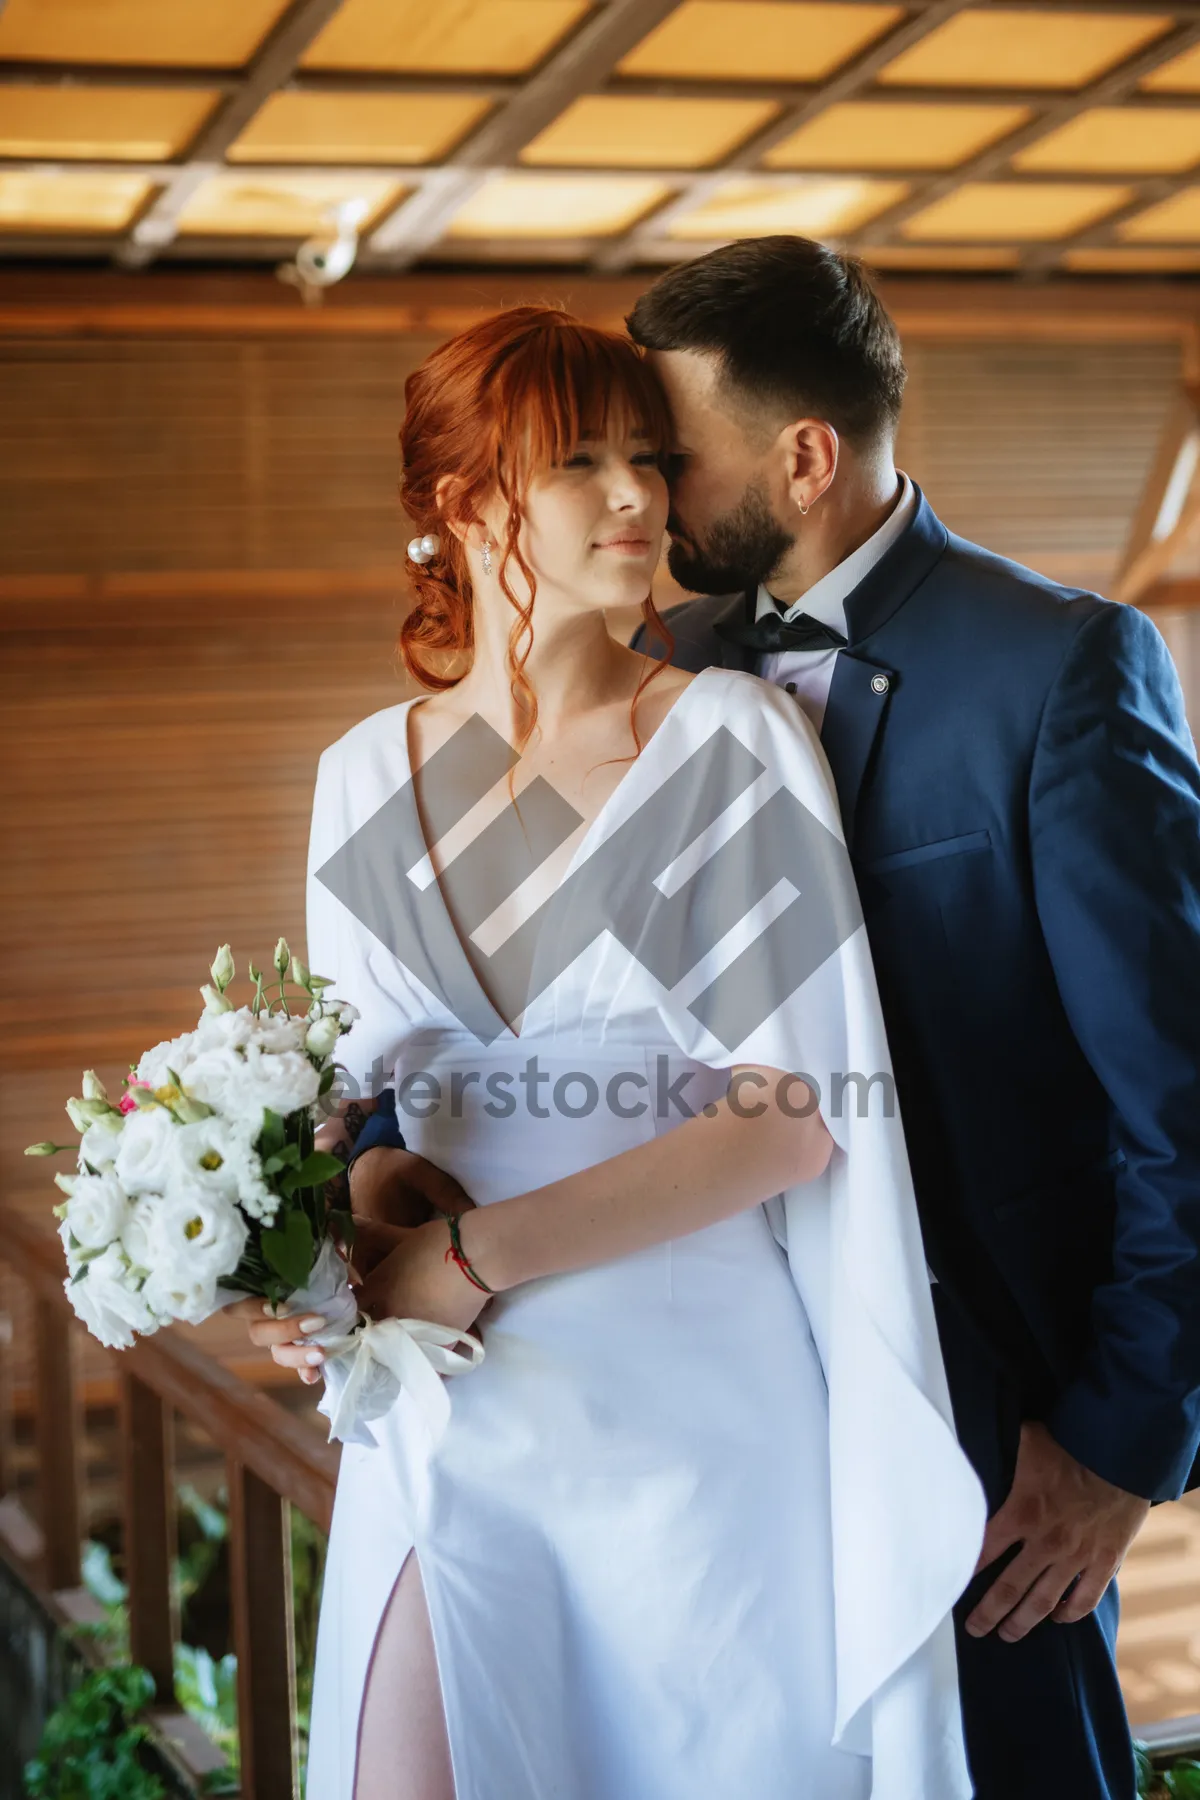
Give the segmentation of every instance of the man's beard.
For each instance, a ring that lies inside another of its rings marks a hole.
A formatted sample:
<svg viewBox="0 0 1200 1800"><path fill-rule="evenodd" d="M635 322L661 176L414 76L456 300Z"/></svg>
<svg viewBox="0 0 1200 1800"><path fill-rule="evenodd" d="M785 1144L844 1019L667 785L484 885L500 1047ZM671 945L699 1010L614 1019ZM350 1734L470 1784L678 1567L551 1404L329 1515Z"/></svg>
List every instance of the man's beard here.
<svg viewBox="0 0 1200 1800"><path fill-rule="evenodd" d="M697 594L721 594L754 589L769 579L795 541L779 524L770 510L762 483L749 484L737 505L713 523L702 545L680 537L671 539L667 559L670 573L679 585ZM668 531L679 525L679 521L668 519Z"/></svg>

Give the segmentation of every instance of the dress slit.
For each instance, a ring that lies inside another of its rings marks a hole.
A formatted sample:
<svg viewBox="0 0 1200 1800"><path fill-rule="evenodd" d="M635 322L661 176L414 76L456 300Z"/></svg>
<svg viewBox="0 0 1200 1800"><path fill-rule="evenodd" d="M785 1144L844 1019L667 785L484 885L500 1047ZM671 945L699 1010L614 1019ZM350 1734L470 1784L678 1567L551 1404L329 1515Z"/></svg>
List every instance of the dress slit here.
<svg viewBox="0 0 1200 1800"><path fill-rule="evenodd" d="M368 1665L356 1733L353 1800L456 1800L441 1680L429 1608L415 1548L408 1553L395 1580L379 1624Z"/></svg>

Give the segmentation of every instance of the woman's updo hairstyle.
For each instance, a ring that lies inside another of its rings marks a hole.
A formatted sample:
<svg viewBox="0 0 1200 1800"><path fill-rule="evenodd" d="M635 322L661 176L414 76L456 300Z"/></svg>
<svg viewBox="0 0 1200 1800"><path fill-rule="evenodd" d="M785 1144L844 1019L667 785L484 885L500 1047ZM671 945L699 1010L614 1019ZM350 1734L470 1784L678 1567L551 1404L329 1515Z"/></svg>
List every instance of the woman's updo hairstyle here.
<svg viewBox="0 0 1200 1800"><path fill-rule="evenodd" d="M406 411L400 437L403 465L401 497L417 537L436 534L441 546L429 562L409 567L416 601L400 629L399 648L408 672L426 688L440 690L454 686L463 673L445 674L447 654L473 649L472 589L465 547L448 523L465 526L478 520L488 500L498 494L508 507L497 568L499 586L516 613L508 644L512 692L524 698L531 733L538 707L523 668L533 641L532 616L536 582L518 544L523 498L533 478L569 457L585 433L603 432L614 406L648 434L649 447L666 456L673 431L666 400L642 353L624 336L584 324L559 307L527 304L502 311L459 333L433 351L409 377L405 386ZM674 643L648 594L642 605L643 618L670 651ZM531 597L523 604L508 582L509 560L516 560Z"/></svg>

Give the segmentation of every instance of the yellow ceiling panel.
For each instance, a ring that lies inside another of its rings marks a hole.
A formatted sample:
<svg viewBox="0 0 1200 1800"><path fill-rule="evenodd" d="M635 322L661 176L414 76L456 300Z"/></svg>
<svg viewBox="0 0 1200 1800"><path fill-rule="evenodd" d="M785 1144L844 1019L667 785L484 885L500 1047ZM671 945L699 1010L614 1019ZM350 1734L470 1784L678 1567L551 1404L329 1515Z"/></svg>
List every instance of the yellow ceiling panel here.
<svg viewBox="0 0 1200 1800"><path fill-rule="evenodd" d="M1043 13L1028 11L965 11L953 17L882 70L880 82L908 85L1076 89L1166 32L1173 24L1170 16L1063 11L1056 7Z"/></svg>
<svg viewBox="0 0 1200 1800"><path fill-rule="evenodd" d="M1107 107L1090 109L1012 159L1017 169L1056 173L1141 174L1182 172L1200 161L1200 110Z"/></svg>
<svg viewBox="0 0 1200 1800"><path fill-rule="evenodd" d="M151 184L140 175L116 173L97 175L71 172L53 173L0 171L0 230L114 232L127 225L141 204Z"/></svg>
<svg viewBox="0 0 1200 1800"><path fill-rule="evenodd" d="M1144 90L1151 91L1189 93L1200 92L1200 46L1196 46L1144 77L1140 85Z"/></svg>
<svg viewBox="0 0 1200 1800"><path fill-rule="evenodd" d="M686 0L620 62L619 71L625 75L700 78L814 81L824 77L878 37L904 14L902 6L823 4L775 0Z"/></svg>
<svg viewBox="0 0 1200 1800"><path fill-rule="evenodd" d="M928 169L951 168L1023 125L1030 116L1030 108L1006 105L911 104L896 102L847 102L831 106L762 158L766 166L779 168Z"/></svg>
<svg viewBox="0 0 1200 1800"><path fill-rule="evenodd" d="M865 262L876 269L918 272L924 270L934 272L950 271L973 272L1011 269L1019 264L1021 252L1017 249L1000 246L957 246L949 247L927 246L889 246L866 246L860 253Z"/></svg>
<svg viewBox="0 0 1200 1800"><path fill-rule="evenodd" d="M1159 242L1181 242L1200 241L1200 186L1192 186L1122 223L1119 229L1120 238L1130 241Z"/></svg>
<svg viewBox="0 0 1200 1800"><path fill-rule="evenodd" d="M362 177L336 174L263 176L218 171L197 189L180 215L179 229L182 233L213 235L251 235L304 238L330 224L336 206L355 199L367 201L374 216L404 192L388 175Z"/></svg>
<svg viewBox="0 0 1200 1800"><path fill-rule="evenodd" d="M1163 273L1192 273L1200 271L1200 250L1115 249L1098 247L1068 251L1062 259L1067 267L1075 272L1144 274Z"/></svg>
<svg viewBox="0 0 1200 1800"><path fill-rule="evenodd" d="M902 182L853 177L816 177L785 184L760 182L751 177L729 179L709 200L670 223L669 237L689 240L726 239L778 233L797 233L820 237L852 232L907 195L907 186Z"/></svg>
<svg viewBox="0 0 1200 1800"><path fill-rule="evenodd" d="M1131 189L1111 184L1044 183L968 182L904 223L904 237L934 240L1013 240L1043 241L1083 229L1125 203L1131 196Z"/></svg>
<svg viewBox="0 0 1200 1800"><path fill-rule="evenodd" d="M420 163L436 161L448 152L489 109L489 101L468 95L428 94L406 96L331 94L284 92L271 96L229 152L230 161L333 163Z"/></svg>
<svg viewBox="0 0 1200 1800"><path fill-rule="evenodd" d="M10 0L0 13L0 59L41 60L169 66L239 67L246 63L285 8L285 0L173 0Z"/></svg>
<svg viewBox="0 0 1200 1800"><path fill-rule="evenodd" d="M429 72L518 74L536 66L589 9L589 0L345 0L303 59L304 67Z"/></svg>
<svg viewBox="0 0 1200 1800"><path fill-rule="evenodd" d="M461 238L506 237L572 237L615 234L625 229L669 195L670 187L652 178L637 176L550 175L528 172L492 175L455 216L448 235Z"/></svg>
<svg viewBox="0 0 1200 1800"><path fill-rule="evenodd" d="M697 168L716 164L758 129L767 124L780 110L774 103L747 100L589 96L576 101L522 152L522 161L546 164L682 168Z"/></svg>
<svg viewBox="0 0 1200 1800"><path fill-rule="evenodd" d="M195 136L218 97L217 93L129 88L5 86L0 103L0 156L45 159L95 158L149 161L165 160L179 154Z"/></svg>

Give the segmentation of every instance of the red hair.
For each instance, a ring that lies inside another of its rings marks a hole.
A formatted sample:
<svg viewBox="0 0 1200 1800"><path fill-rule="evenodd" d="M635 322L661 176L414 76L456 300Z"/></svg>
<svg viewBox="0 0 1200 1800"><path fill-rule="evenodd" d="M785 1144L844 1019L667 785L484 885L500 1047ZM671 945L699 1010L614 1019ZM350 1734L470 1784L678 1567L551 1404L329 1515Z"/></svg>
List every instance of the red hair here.
<svg viewBox="0 0 1200 1800"><path fill-rule="evenodd" d="M586 325L556 306L530 305L506 309L459 333L430 354L405 382L406 413L400 435L404 471L400 496L418 535L437 533L441 547L433 561L411 569L416 601L400 629L399 650L409 673L428 689L445 690L462 678L443 673L445 654L473 649L473 595L465 547L446 522L476 523L482 506L497 493L508 505L498 569L499 586L516 614L508 643L511 694L528 709L527 742L537 721L537 698L523 670L532 646L536 581L518 543L524 497L533 478L569 457L583 436L604 432L614 407L647 434L649 446L666 456L673 428L664 394L640 351L624 336ZM642 605L643 619L671 654L674 641L648 594ZM522 604L507 579L510 560L515 560L528 586L529 601ZM634 713L642 689L660 670L661 664L641 675L631 706L631 727L640 752Z"/></svg>

